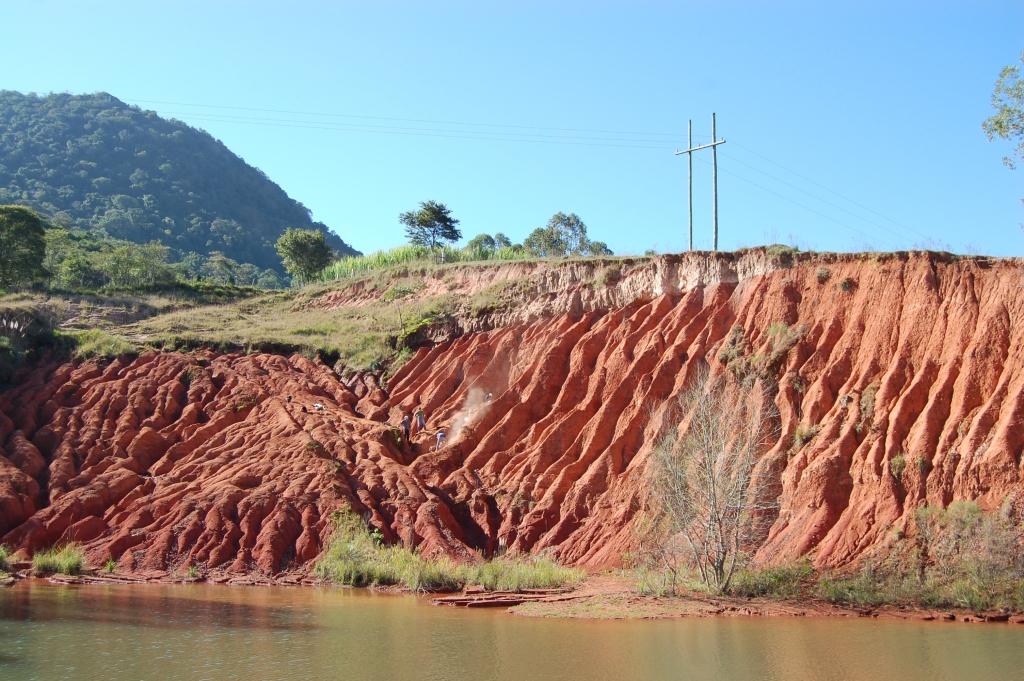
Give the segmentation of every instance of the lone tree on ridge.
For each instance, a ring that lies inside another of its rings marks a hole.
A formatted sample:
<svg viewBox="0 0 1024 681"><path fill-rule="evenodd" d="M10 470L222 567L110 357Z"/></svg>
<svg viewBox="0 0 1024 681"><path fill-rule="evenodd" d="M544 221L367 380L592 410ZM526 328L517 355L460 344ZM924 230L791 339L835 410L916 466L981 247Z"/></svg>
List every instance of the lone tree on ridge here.
<svg viewBox="0 0 1024 681"><path fill-rule="evenodd" d="M406 236L412 244L426 246L432 250L446 242L455 242L462 238L461 231L456 227L460 221L451 217L451 212L446 205L431 200L419 203L420 209L416 211L410 211L400 214L399 219L405 227Z"/></svg>
<svg viewBox="0 0 1024 681"><path fill-rule="evenodd" d="M321 230L289 229L276 241L276 248L283 260L286 271L302 283L307 283L315 279L320 272L335 260L335 253L326 242L325 234Z"/></svg>

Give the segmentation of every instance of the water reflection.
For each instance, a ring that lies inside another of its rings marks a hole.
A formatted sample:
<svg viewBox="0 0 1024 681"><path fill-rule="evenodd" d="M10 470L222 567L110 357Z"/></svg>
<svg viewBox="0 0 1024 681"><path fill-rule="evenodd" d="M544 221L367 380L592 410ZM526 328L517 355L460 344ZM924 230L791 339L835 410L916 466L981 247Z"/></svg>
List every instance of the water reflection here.
<svg viewBox="0 0 1024 681"><path fill-rule="evenodd" d="M422 599L374 594L361 590L195 586L56 587L36 582L0 591L0 680L71 678L78 680L171 679L487 679L672 679L957 680L995 676L1019 678L1024 671L1024 626L854 621L819 619L720 619L608 622L525 619L491 611L468 611L428 606Z"/></svg>

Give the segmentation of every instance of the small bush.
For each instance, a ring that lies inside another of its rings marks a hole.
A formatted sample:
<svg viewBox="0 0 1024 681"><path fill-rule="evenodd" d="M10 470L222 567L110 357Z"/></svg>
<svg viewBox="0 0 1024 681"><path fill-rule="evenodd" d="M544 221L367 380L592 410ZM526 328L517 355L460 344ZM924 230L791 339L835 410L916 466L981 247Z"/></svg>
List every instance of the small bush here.
<svg viewBox="0 0 1024 681"><path fill-rule="evenodd" d="M793 437L792 452L798 452L808 442L815 437L819 430L819 426L815 425L808 426L798 425L794 432Z"/></svg>
<svg viewBox="0 0 1024 681"><path fill-rule="evenodd" d="M789 327L787 323L783 321L779 321L770 325L766 332L767 336L775 340L785 337L789 330Z"/></svg>
<svg viewBox="0 0 1024 681"><path fill-rule="evenodd" d="M607 287L616 284L621 278L621 268L614 266L606 267L600 276L600 281L601 285Z"/></svg>
<svg viewBox="0 0 1024 681"><path fill-rule="evenodd" d="M10 572L10 567L7 559L9 558L10 554L9 550L6 545L0 544L0 573L5 573Z"/></svg>
<svg viewBox="0 0 1024 681"><path fill-rule="evenodd" d="M894 479L898 482L902 482L902 476L906 468L907 464L905 456L901 453L889 460L889 469Z"/></svg>
<svg viewBox="0 0 1024 681"><path fill-rule="evenodd" d="M799 248L780 244L774 244L767 247L766 251L774 263L787 265L791 263L795 255L799 254Z"/></svg>
<svg viewBox="0 0 1024 681"><path fill-rule="evenodd" d="M44 574L53 573L76 575L80 573L83 566L85 557L83 550L72 543L64 546L54 548L35 554L32 561L33 567L36 572Z"/></svg>
<svg viewBox="0 0 1024 681"><path fill-rule="evenodd" d="M732 595L746 597L768 597L780 599L800 598L802 591L801 586L814 578L814 570L808 563L802 563L793 565L756 569L740 570L735 576L728 592Z"/></svg>
<svg viewBox="0 0 1024 681"><path fill-rule="evenodd" d="M878 381L868 385L863 391L860 398L860 416L862 421L873 419L875 407L875 398L879 385Z"/></svg>
<svg viewBox="0 0 1024 681"><path fill-rule="evenodd" d="M249 394L241 394L236 401L234 407L234 411L237 412L256 406L258 402L257 397Z"/></svg>
<svg viewBox="0 0 1024 681"><path fill-rule="evenodd" d="M841 291L846 292L850 291L856 286L856 282L850 277L846 277L839 282L838 286Z"/></svg>
<svg viewBox="0 0 1024 681"><path fill-rule="evenodd" d="M826 283L830 279L831 275L830 269L826 267L822 267L817 270L816 278L820 285Z"/></svg>
<svg viewBox="0 0 1024 681"><path fill-rule="evenodd" d="M415 294L417 290L410 286L397 285L389 289L382 297L383 302L389 302L403 298Z"/></svg>
<svg viewBox="0 0 1024 681"><path fill-rule="evenodd" d="M179 377L179 380L187 390L202 374L202 369L198 366L193 365L186 368Z"/></svg>
<svg viewBox="0 0 1024 681"><path fill-rule="evenodd" d="M108 559L104 565L104 570L109 574L115 573L117 566L117 561L113 559Z"/></svg>

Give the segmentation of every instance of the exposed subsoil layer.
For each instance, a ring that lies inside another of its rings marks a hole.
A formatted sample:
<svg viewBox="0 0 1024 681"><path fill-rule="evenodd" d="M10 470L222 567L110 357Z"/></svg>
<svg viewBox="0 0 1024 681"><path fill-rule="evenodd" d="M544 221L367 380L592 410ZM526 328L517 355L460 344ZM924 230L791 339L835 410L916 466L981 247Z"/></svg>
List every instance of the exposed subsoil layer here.
<svg viewBox="0 0 1024 681"><path fill-rule="evenodd" d="M330 512L352 504L391 540L463 559L487 556L502 547L514 552L552 551L562 562L595 568L615 565L632 545L631 522L642 499L644 469L653 445L669 425L672 400L701 367L770 376L776 381L781 439L761 461L758 471L780 494L780 510L760 555L781 561L807 555L820 567L843 566L865 554L887 550L919 505L975 499L988 510L1022 488L1021 454L1024 447L1024 280L1021 263L1007 260L960 260L924 253L883 258L835 257L676 286L653 285L617 307L567 305L565 314L465 335L419 352L392 377L386 393L371 375L344 379L318 361L284 356L150 353L100 366L93 363L40 365L19 387L0 395L0 540L25 556L58 542L79 541L94 565L115 558L121 571L181 571L193 565L212 572L270 575L311 565L330 537ZM420 404L427 413L427 429L406 442L396 424ZM584 299L592 289L582 283L559 294ZM449 436L439 452L431 452L439 429Z"/></svg>

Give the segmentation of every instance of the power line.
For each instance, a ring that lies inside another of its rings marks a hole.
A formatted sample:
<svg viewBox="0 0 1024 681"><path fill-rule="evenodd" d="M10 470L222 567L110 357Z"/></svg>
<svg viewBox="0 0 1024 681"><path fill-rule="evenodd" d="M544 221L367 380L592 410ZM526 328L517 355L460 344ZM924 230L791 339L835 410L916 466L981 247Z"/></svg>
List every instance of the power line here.
<svg viewBox="0 0 1024 681"><path fill-rule="evenodd" d="M322 113L282 110L211 105L136 99L136 102L219 109L300 115L378 120L453 125L463 125L472 126L559 131L568 132L576 132L660 136L682 137L682 133L663 133L586 129L512 125L468 122L441 121L425 119L414 119L387 117L380 117L345 114Z"/></svg>
<svg viewBox="0 0 1024 681"><path fill-rule="evenodd" d="M659 150L667 147L653 145L663 143L667 144L672 140L585 137L492 131L450 130L397 126L367 125L238 116L211 113L165 112L171 115L189 116L192 120L297 128L470 140L514 142ZM378 121L467 126L516 130L541 130L545 131L628 135L649 137L683 137L680 133L611 130L515 125L386 117L214 105L137 99L135 102L220 110L242 111ZM736 146L848 202L923 238L928 237L756 152L748 147L734 142ZM733 160L789 187L899 237L905 238L891 230L733 157L728 156ZM889 244L732 172L723 170L728 174L844 227L862 236L892 248ZM608 144L604 142L637 142L640 144Z"/></svg>
<svg viewBox="0 0 1024 681"><path fill-rule="evenodd" d="M577 142L552 140L504 138L495 137L449 134L438 134L445 131L440 131L436 134L425 132L405 132L394 130L350 129L325 125L290 123L292 122L277 123L246 120L227 120L215 118L206 118L202 116L192 116L191 120L240 124L309 129L329 130L343 132L360 132L364 133L445 138L490 141L513 142L523 142L545 144L643 149L660 150L664 151L668 147L662 146L650 146L615 144L604 144L589 142Z"/></svg>
<svg viewBox="0 0 1024 681"><path fill-rule="evenodd" d="M727 155L723 153L727 157L736 162L794 189L828 205L875 226L901 239L905 239L906 237L889 229L884 226L858 215L840 206L825 200L805 190L746 163L732 156Z"/></svg>
<svg viewBox="0 0 1024 681"><path fill-rule="evenodd" d="M418 128L403 126L372 125L352 123L332 123L317 121L306 121L276 118L265 118L218 114L195 114L187 112L164 111L166 115L200 116L204 120L222 120L226 122L260 122L310 124L322 126L326 129L355 130L372 129L413 131L466 133L476 135L501 135L507 137L515 136L524 137L535 137L559 139L662 143L669 144L673 140L636 140L623 138L585 137L561 135L552 135L537 133L522 133L490 131L471 131L449 130L429 128Z"/></svg>
<svg viewBox="0 0 1024 681"><path fill-rule="evenodd" d="M812 180L760 154L745 146L736 143L737 146L760 158L789 172L796 176L829 192L873 214L897 225L925 239L931 238L921 233L879 213Z"/></svg>
<svg viewBox="0 0 1024 681"><path fill-rule="evenodd" d="M830 217L813 209L758 184L746 178L726 170L721 171L778 197L844 227L866 238L877 242L893 250L898 250L886 242L865 233L840 221ZM708 161L698 158L699 161L711 165Z"/></svg>

